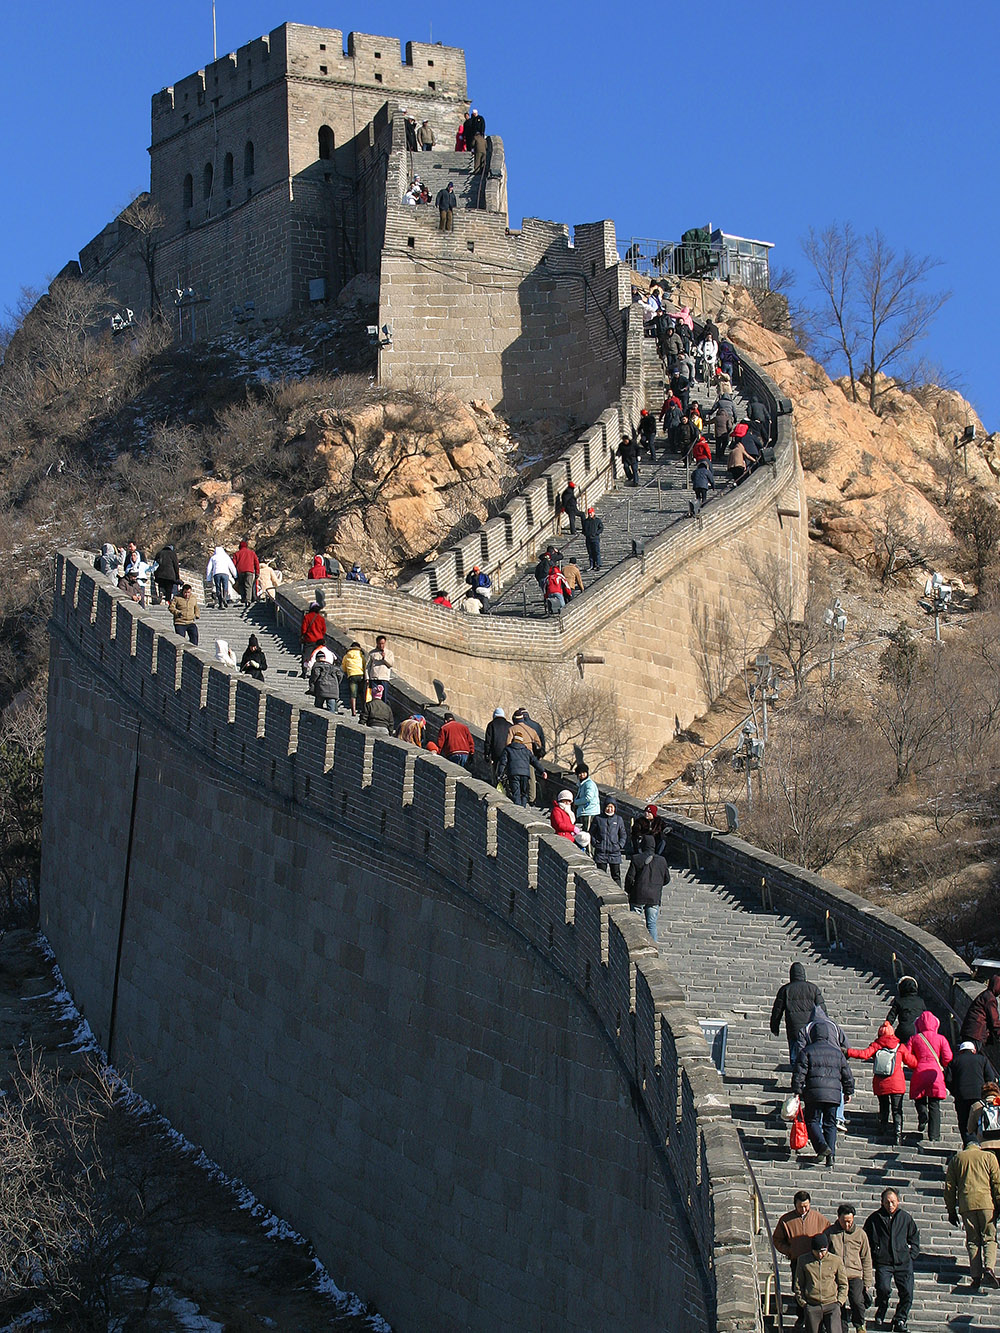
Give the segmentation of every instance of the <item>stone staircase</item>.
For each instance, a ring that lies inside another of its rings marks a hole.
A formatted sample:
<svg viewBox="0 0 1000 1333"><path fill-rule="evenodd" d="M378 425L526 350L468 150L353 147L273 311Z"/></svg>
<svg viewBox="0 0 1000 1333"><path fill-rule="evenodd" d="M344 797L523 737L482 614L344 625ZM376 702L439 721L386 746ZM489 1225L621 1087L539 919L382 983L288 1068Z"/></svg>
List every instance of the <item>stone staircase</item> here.
<svg viewBox="0 0 1000 1333"><path fill-rule="evenodd" d="M922 1254L917 1264L916 1299L909 1326L920 1333L940 1333L945 1330L1000 1330L1000 1292L970 1293L962 1233L947 1226L941 1194L946 1161L960 1145L951 1102L944 1107L942 1143L933 1145L917 1141L912 1103L905 1105L904 1143L899 1150L875 1142L877 1103L871 1091L871 1064L851 1063L858 1091L848 1107L849 1133L839 1137L836 1166L829 1170L816 1162L809 1148L795 1157L788 1148L788 1128L777 1114L790 1082L783 1038L772 1038L767 1024L775 992L787 979L790 962L802 961L853 1045L868 1045L888 1009L893 988L890 974L877 975L842 950L828 948L822 930L761 909L754 897L675 868L663 898L660 920L660 954L684 990L695 1016L729 1024L725 1080L734 1120L759 1183L772 1227L799 1187L811 1190L813 1205L833 1221L839 1202L853 1202L861 1222L877 1206L882 1188L895 1186L920 1227ZM308 706L311 702L300 677L297 635L275 626L273 606L261 601L248 610L203 608L199 623L202 645L210 654L221 637L240 658L250 633L256 633L268 659L267 683L292 702ZM762 1285L772 1265L767 1235L757 1238ZM782 1260L780 1274L787 1312L791 1311L787 1266ZM792 1328L795 1316L786 1314L785 1329Z"/></svg>
<svg viewBox="0 0 1000 1333"><path fill-rule="evenodd" d="M696 1016L729 1023L725 1081L734 1118L760 1186L771 1225L791 1206L795 1190L808 1188L814 1206L833 1222L840 1202L853 1203L860 1223L878 1206L881 1189L894 1186L920 1229L922 1255L916 1263L916 1295L909 1328L926 1333L957 1329L1000 1330L1000 1292L970 1293L962 1232L948 1225L941 1196L948 1157L961 1146L951 1100L943 1108L943 1137L939 1145L918 1142L913 1103L904 1106L904 1143L898 1150L876 1142L877 1102L872 1092L872 1064L851 1061L857 1091L847 1110L849 1133L839 1137L834 1168L818 1165L810 1148L795 1156L788 1148L788 1127L777 1114L790 1083L784 1037L772 1038L768 1025L773 998L793 961L801 961L828 1003L830 1015L845 1028L851 1046L868 1046L888 1009L893 989L890 975L876 975L841 950L828 948L822 931L761 909L756 900L676 869L664 894L660 917L660 955L679 981ZM770 1249L764 1234L758 1240L762 1284L771 1267ZM788 1291L788 1265L781 1260L782 1290ZM785 1330L795 1324L786 1314Z"/></svg>
<svg viewBox="0 0 1000 1333"><path fill-rule="evenodd" d="M436 228L439 219L434 204L438 191L452 182L458 203L458 209L485 209L485 182L483 173L472 175L473 153L461 153L435 150L410 154L411 176L418 175L428 189L430 196L430 206L419 206L411 211L420 216L430 218Z"/></svg>
<svg viewBox="0 0 1000 1333"><path fill-rule="evenodd" d="M568 535L568 520L562 518L558 543L565 557L576 562L582 571L585 587L589 587L622 561L633 556L633 541L642 544L659 535L670 525L688 516L693 496L684 460L667 452L667 441L661 434L656 441L656 464L644 450L640 458L640 487L627 486L621 476L594 506L605 524L601 542L602 570L589 572L586 547L578 528L575 538ZM544 602L534 578L534 562L521 569L493 601L490 614L537 618L545 616ZM667 390L654 339L644 337L642 351L647 410L658 414ZM694 389L691 397L706 408L715 402L715 388L699 382ZM710 492L709 503L717 502L729 487L724 470L716 469L716 491ZM584 489L579 501L582 510L586 508L587 497ZM736 394L737 408L745 410L745 401ZM547 543L540 542L539 555Z"/></svg>

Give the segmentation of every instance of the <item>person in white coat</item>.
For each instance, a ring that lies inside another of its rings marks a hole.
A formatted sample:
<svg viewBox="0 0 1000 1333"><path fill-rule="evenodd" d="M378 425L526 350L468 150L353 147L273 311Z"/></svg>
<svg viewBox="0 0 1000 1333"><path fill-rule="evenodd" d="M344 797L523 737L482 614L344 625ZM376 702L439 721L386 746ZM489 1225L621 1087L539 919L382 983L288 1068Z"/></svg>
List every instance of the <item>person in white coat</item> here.
<svg viewBox="0 0 1000 1333"><path fill-rule="evenodd" d="M213 586L218 608L223 609L229 605L230 581L235 582L237 575L235 565L224 547L217 545L209 561L206 572L206 583Z"/></svg>
<svg viewBox="0 0 1000 1333"><path fill-rule="evenodd" d="M220 663L235 669L238 666L235 654L229 647L227 641L220 639L215 641L215 652L216 660Z"/></svg>

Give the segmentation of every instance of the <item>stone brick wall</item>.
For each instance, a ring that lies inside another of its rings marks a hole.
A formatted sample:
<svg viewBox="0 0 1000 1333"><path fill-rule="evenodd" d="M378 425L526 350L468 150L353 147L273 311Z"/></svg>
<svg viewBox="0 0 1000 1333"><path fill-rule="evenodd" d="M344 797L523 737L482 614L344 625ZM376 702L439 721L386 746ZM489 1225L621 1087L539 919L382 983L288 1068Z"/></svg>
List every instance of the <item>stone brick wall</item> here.
<svg viewBox="0 0 1000 1333"><path fill-rule="evenodd" d="M409 155L395 148L388 172L385 237L381 266L379 323L391 327L392 343L381 350L379 372L383 383L415 377L436 382L465 399L481 398L513 417L565 414L586 422L619 394L624 370L624 318L631 298L628 268L617 261L613 223L606 221L576 226L572 245L567 226L526 217L519 232L507 227L505 162L501 139L492 138L497 187L485 210L456 209L453 232L439 231L437 209L404 207L400 201L411 170Z"/></svg>
<svg viewBox="0 0 1000 1333"><path fill-rule="evenodd" d="M109 1053L178 1126L312 1237L320 1254L399 1326L465 1329L607 1328L623 1316L636 1328L737 1332L757 1327L748 1182L743 1158L697 1024L619 890L547 827L438 758L296 707L161 631L141 610L61 552L54 600L42 895L43 924L74 994Z"/></svg>
<svg viewBox="0 0 1000 1333"><path fill-rule="evenodd" d="M454 597L474 563L490 572L498 588L554 531L554 499L570 479L576 481L586 503L604 493L613 474L612 454L620 439L628 392L641 393L641 372L631 368L641 358L639 317L631 315L630 378L620 402L606 411L563 457L510 502L503 513L457 544L398 592L347 583L327 609L327 623L349 639L384 631L392 636L400 673L415 690L413 705L423 710L442 685L451 711L483 726L496 707L537 702L532 673L542 670L554 681L579 679L611 688L634 729L630 774L649 766L678 723L685 728L710 703L693 625L702 608L729 614L745 633L749 652L766 642L772 629L747 577L747 558L773 562L788 578L793 603L803 607L807 589L807 519L792 416L777 415L777 387L746 358L741 358L743 377L772 409L776 426L775 463L760 468L748 482L708 507L697 519L681 518L646 546L643 557L628 558L554 618L542 622L511 617L472 617L431 603L438 589ZM312 590L306 584L282 586L279 601L296 622ZM579 664L577 655L604 660Z"/></svg>

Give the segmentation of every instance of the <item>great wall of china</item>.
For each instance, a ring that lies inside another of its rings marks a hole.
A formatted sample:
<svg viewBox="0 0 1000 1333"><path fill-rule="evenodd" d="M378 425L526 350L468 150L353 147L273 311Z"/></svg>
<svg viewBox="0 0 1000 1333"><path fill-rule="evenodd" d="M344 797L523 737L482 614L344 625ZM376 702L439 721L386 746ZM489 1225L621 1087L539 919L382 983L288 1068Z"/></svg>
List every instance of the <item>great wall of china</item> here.
<svg viewBox="0 0 1000 1333"><path fill-rule="evenodd" d="M718 1076L697 1020L707 1007L676 940L658 951L614 884L538 817L453 765L390 738L374 737L221 666L97 577L78 552L60 553L53 606L41 919L73 994L110 1056L183 1132L308 1235L332 1270L402 1329L597 1329L626 1318L638 1330L759 1330L770 1266L732 1085ZM501 143L488 209L460 212L452 240L396 201L411 169L400 114L371 81L365 124L349 127L379 226L380 319L393 329L380 374L439 373L457 392L514 409L543 395L593 420L569 451L494 517L398 591L345 585L327 607L333 643L386 629L402 666L394 700L440 719L439 685L457 713L488 716L518 661L541 662L622 687L647 728L640 764L706 704L691 646L691 595L716 608L734 595L747 541L786 571L792 596L805 596L807 537L792 417L760 369L741 359L742 381L769 405L775 460L698 517L673 523L552 622L461 618L430 604L479 563L504 586L552 531L554 498L570 479L595 500L615 483L614 450L646 398L641 336L610 222L568 229L527 220L519 234L507 228ZM903 964L941 1015L961 1016L974 990L963 962L926 934L820 878L711 829L675 818L670 847L684 904L696 903L706 878L755 922L783 923L833 969L857 967L876 983ZM162 135L181 169L183 94L200 110L218 77L252 80L265 52L255 44L159 97ZM316 46L339 52L340 33L298 28L266 49L285 52L307 101L330 75L304 69ZM212 269L223 220L207 215L182 244ZM350 36L351 80L389 50L388 39ZM743 918L713 922L711 945L738 959ZM125 282L131 262L115 240L89 270ZM450 53L447 111L464 104L464 58ZM288 272L274 311L299 303L309 265ZM307 588L283 587L278 615L294 623ZM411 48L402 78L441 53ZM229 112L231 119L260 109L249 88ZM207 134L208 112L197 111L190 133ZM348 243L332 247L346 282ZM103 793L99 822L89 794Z"/></svg>

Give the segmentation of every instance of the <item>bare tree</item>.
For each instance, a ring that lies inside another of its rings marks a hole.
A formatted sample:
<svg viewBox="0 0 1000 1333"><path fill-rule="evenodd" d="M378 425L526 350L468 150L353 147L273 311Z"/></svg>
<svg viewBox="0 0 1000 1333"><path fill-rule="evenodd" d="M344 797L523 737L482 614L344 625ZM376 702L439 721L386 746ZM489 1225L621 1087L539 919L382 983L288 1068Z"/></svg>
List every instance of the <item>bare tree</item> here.
<svg viewBox="0 0 1000 1333"><path fill-rule="evenodd" d="M782 562L750 555L746 557L745 564L748 574L748 600L756 604L771 635L771 646L776 650L792 679L795 696L802 694L808 674L828 658L825 652L828 636L821 606L813 596L809 598L803 616L799 617L788 572Z"/></svg>
<svg viewBox="0 0 1000 1333"><path fill-rule="evenodd" d="M814 272L816 286L821 296L820 306L811 312L807 327L810 338L816 341L821 358L826 360L843 358L849 379L853 401L858 401L858 381L856 366L862 347L861 331L857 319L857 270L860 242L850 222L843 224L832 224L817 233L812 227L800 245Z"/></svg>
<svg viewBox="0 0 1000 1333"><path fill-rule="evenodd" d="M879 395L878 377L887 373L912 353L914 345L926 337L934 317L950 297L950 292L930 292L925 289L927 278L942 262L927 256L917 256L907 250L900 254L893 249L879 229L865 236L863 257L859 272L860 297L863 306L869 407L877 412Z"/></svg>
<svg viewBox="0 0 1000 1333"><path fill-rule="evenodd" d="M780 735L771 739L760 775L760 788L751 810L744 810L743 820L750 838L763 848L814 870L821 869L882 819L886 786L885 774L873 760L865 729L846 713L823 706L817 710L799 706L794 713L783 713Z"/></svg>
<svg viewBox="0 0 1000 1333"><path fill-rule="evenodd" d="M157 286L155 260L165 221L162 209L144 192L137 195L119 215L118 222L125 227L126 243L135 249L146 271L149 288L149 314L152 319L162 319L162 307L160 294Z"/></svg>
<svg viewBox="0 0 1000 1333"><path fill-rule="evenodd" d="M545 731L551 763L568 768L584 761L594 774L610 773L613 784L624 788L633 770L634 740L631 725L620 709L615 692L607 687L594 685L576 677L566 668L538 667L522 669L521 687L528 706Z"/></svg>
<svg viewBox="0 0 1000 1333"><path fill-rule="evenodd" d="M978 490L971 493L960 506L953 522L954 531L969 552L977 585L981 590L987 568L996 558L1000 545L1000 510L994 500L984 492Z"/></svg>
<svg viewBox="0 0 1000 1333"><path fill-rule="evenodd" d="M693 597L691 607L691 621L694 634L694 655L708 702L713 703L721 696L742 665L742 641L727 603L720 602L713 607Z"/></svg>
<svg viewBox="0 0 1000 1333"><path fill-rule="evenodd" d="M45 731L45 709L42 700L19 699L7 707L0 719L0 875L4 888L4 896L0 906L0 925L25 924L36 916L41 838L43 762Z"/></svg>
<svg viewBox="0 0 1000 1333"><path fill-rule="evenodd" d="M908 521L902 507L896 499L888 498L871 524L873 543L872 560L881 582L888 585L897 574L924 567L942 553L940 547L932 544L922 523Z"/></svg>
<svg viewBox="0 0 1000 1333"><path fill-rule="evenodd" d="M55 1318L59 1328L81 1331L118 1327L141 1328L169 1256L175 1249L184 1217L166 1155L144 1139L140 1147L128 1092L110 1071L93 1061L69 1081L33 1052L19 1059L5 1088L0 1126L0 1303L29 1298Z"/></svg>
<svg viewBox="0 0 1000 1333"><path fill-rule="evenodd" d="M820 303L811 313L809 328L822 357L846 368L853 400L860 401L859 384L865 383L869 408L878 412L884 388L879 385L880 377L889 375L912 357L915 347L927 334L934 317L949 298L951 293L928 291L925 283L940 262L931 257L896 251L878 229L859 237L850 223L832 224L819 232L812 229L802 243L803 252L812 268Z"/></svg>
<svg viewBox="0 0 1000 1333"><path fill-rule="evenodd" d="M873 718L876 729L890 747L895 762L897 786L934 766L943 739L948 716L948 701L936 676L935 666L927 658L918 641L905 625L900 625L892 637L880 660L880 687L872 702Z"/></svg>

